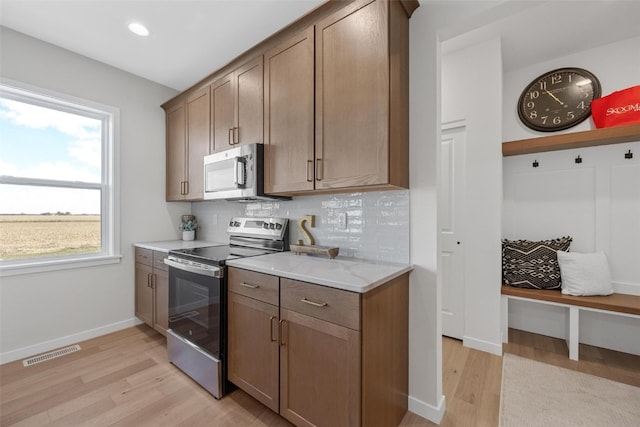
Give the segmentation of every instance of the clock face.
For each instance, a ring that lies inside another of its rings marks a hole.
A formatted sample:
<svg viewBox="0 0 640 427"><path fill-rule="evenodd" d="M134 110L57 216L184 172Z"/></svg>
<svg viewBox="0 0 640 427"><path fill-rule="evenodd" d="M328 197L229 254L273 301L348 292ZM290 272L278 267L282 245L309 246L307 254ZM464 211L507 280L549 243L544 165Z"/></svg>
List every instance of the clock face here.
<svg viewBox="0 0 640 427"><path fill-rule="evenodd" d="M518 114L522 122L528 127L535 130L546 132L562 130L576 125L588 118L591 113L590 105L592 100L600 97L601 89L599 81L591 72L578 68L562 68L551 71L540 76L531 82L522 93L518 102Z"/></svg>

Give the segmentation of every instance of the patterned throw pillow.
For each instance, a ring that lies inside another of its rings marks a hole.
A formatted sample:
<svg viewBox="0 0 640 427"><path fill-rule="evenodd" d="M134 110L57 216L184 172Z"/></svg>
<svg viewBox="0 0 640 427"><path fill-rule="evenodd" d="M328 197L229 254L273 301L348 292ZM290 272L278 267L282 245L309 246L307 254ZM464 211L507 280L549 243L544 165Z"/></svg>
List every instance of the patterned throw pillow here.
<svg viewBox="0 0 640 427"><path fill-rule="evenodd" d="M541 289L561 289L561 279L559 266L557 258L557 250L568 251L572 238L568 236L551 240L537 241L520 240L514 241L502 239L502 256L503 284L515 287Z"/></svg>

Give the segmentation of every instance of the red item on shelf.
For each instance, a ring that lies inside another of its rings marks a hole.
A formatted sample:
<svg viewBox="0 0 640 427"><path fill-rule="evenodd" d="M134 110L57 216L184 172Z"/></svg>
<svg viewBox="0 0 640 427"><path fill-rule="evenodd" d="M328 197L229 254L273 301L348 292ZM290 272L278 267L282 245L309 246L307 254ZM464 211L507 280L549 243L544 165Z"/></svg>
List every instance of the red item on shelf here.
<svg viewBox="0 0 640 427"><path fill-rule="evenodd" d="M614 92L607 96L596 99L591 102L591 110L593 120L597 128L603 128L640 123L640 85Z"/></svg>

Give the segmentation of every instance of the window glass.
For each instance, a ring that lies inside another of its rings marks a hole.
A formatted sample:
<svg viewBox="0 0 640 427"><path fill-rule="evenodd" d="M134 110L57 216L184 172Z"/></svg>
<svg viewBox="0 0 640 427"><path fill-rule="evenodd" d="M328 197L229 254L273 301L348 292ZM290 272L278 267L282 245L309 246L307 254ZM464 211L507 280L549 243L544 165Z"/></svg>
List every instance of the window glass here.
<svg viewBox="0 0 640 427"><path fill-rule="evenodd" d="M93 118L0 97L0 160L0 175L99 183L101 179L101 153L102 121Z"/></svg>
<svg viewBox="0 0 640 427"><path fill-rule="evenodd" d="M47 256L62 256L86 253L100 253L101 247L100 191L83 189L8 185L0 184L0 260L20 259Z"/></svg>
<svg viewBox="0 0 640 427"><path fill-rule="evenodd" d="M115 230L114 207L115 190L113 184L114 122L117 112L109 107L97 108L88 101L74 102L63 96L59 98L11 87L0 85L0 268L20 266L26 262L32 265L40 260L50 262L114 255Z"/></svg>

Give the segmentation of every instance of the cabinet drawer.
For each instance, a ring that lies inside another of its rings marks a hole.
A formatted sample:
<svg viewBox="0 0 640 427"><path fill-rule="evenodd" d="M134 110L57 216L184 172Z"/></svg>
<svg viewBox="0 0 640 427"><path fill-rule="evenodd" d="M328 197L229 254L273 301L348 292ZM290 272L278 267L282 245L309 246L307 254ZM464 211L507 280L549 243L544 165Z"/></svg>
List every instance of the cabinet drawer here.
<svg viewBox="0 0 640 427"><path fill-rule="evenodd" d="M156 270L168 271L168 267L165 263L164 265L164 260L168 255L168 253L166 253L158 251L153 251L153 268Z"/></svg>
<svg viewBox="0 0 640 427"><path fill-rule="evenodd" d="M360 330L360 294L313 284L282 278L281 283L281 307L356 330Z"/></svg>
<svg viewBox="0 0 640 427"><path fill-rule="evenodd" d="M228 270L228 283L229 291L278 306L279 302L278 294L279 288L279 277L231 267Z"/></svg>
<svg viewBox="0 0 640 427"><path fill-rule="evenodd" d="M142 248L136 247L135 250L135 262L143 264L150 266L153 266L153 251L149 249Z"/></svg>

